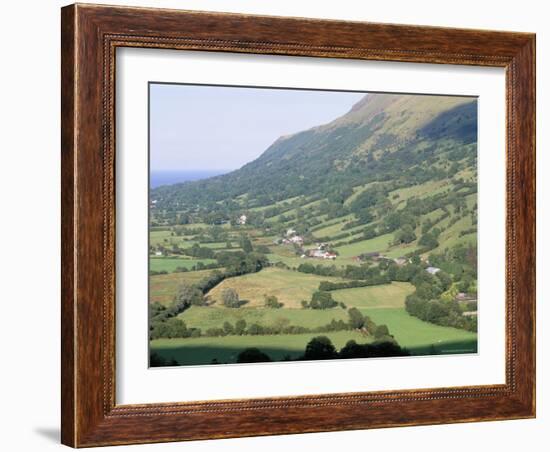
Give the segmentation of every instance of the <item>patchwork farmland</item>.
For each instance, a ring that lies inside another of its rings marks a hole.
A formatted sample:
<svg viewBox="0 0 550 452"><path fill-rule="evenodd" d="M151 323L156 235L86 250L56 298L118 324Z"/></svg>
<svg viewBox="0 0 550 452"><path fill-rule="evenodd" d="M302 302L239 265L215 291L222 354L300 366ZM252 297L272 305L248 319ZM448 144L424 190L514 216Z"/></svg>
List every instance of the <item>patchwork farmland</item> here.
<svg viewBox="0 0 550 452"><path fill-rule="evenodd" d="M244 362L446 354L477 352L477 162L475 99L374 95L357 104L351 112L327 125L277 140L264 154L240 169L224 175L192 182L151 189L149 259L150 356L152 366L220 364Z"/></svg>

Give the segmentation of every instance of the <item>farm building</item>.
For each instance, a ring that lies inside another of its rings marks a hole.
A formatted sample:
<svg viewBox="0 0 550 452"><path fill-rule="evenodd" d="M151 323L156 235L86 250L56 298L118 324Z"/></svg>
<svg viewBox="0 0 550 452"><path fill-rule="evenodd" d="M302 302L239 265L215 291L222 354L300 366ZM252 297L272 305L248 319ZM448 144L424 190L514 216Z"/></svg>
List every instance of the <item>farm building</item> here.
<svg viewBox="0 0 550 452"><path fill-rule="evenodd" d="M297 232L297 231L291 228L287 229L285 236L290 237L296 234Z"/></svg>
<svg viewBox="0 0 550 452"><path fill-rule="evenodd" d="M441 271L440 268L430 266L426 268L426 271L432 275L434 275Z"/></svg>
<svg viewBox="0 0 550 452"><path fill-rule="evenodd" d="M406 265L409 261L407 258L403 257L398 257L400 258L395 258L394 261L398 266L402 266Z"/></svg>
<svg viewBox="0 0 550 452"><path fill-rule="evenodd" d="M308 257L324 259L334 259L338 256L335 253L319 249L314 249L306 251L306 254Z"/></svg>

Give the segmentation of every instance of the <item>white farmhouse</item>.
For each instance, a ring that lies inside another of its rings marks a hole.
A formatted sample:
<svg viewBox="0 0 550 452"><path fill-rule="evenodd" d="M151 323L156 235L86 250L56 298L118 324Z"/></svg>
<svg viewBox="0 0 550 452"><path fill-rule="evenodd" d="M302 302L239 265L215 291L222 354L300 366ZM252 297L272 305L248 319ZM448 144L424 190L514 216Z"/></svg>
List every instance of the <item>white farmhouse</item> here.
<svg viewBox="0 0 550 452"><path fill-rule="evenodd" d="M291 228L290 228L288 229L287 230L285 235L288 237L293 236L297 233L297 231Z"/></svg>

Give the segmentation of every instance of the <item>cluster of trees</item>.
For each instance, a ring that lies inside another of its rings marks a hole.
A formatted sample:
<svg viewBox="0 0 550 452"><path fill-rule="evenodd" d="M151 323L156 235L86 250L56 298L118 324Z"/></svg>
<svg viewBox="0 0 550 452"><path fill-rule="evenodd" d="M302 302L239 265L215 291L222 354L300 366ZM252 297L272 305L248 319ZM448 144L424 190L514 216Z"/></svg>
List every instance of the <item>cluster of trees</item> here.
<svg viewBox="0 0 550 452"><path fill-rule="evenodd" d="M418 244L423 248L420 250L421 254L434 249L439 246L438 238L442 230L438 228L433 228L433 229L422 234L418 242Z"/></svg>
<svg viewBox="0 0 550 452"><path fill-rule="evenodd" d="M275 309L279 309L283 307L285 303L279 302L277 297L273 295L265 295L264 298L264 306L267 308Z"/></svg>
<svg viewBox="0 0 550 452"><path fill-rule="evenodd" d="M173 358L167 359L155 352L150 353L149 364L152 368L153 367L178 366L180 364Z"/></svg>
<svg viewBox="0 0 550 452"><path fill-rule="evenodd" d="M345 289L364 287L375 285L389 284L391 281L387 275L380 275L378 278L374 277L367 280L354 280L343 282L322 281L320 282L318 290L327 292L336 290Z"/></svg>
<svg viewBox="0 0 550 452"><path fill-rule="evenodd" d="M289 319L281 318L269 326L256 323L248 324L245 319L238 319L234 324L226 320L221 327L209 328L203 331L199 328L189 328L184 321L176 317L180 311L173 306L168 308L158 303L153 303L150 307L150 339L166 338L211 337L217 337L233 335L267 335L290 334L321 333L354 330L360 330L366 335L371 336L378 341L394 341L386 325L378 325L367 316L363 315L357 308L348 308L348 321L333 319L327 324L311 328L298 325L291 325ZM188 295L187 300L191 297L195 297L195 303L200 303L201 297L196 293Z"/></svg>
<svg viewBox="0 0 550 452"><path fill-rule="evenodd" d="M150 339L167 338L176 338L199 337L201 336L201 330L196 328L188 328L182 320L176 317L180 312L176 306L166 307L159 303L154 303L150 305L150 312L149 333Z"/></svg>
<svg viewBox="0 0 550 452"><path fill-rule="evenodd" d="M329 266L320 264L315 265L307 262L299 265L296 270L303 273L331 277L338 277L346 279L372 282L372 285L389 283L390 281L383 272L383 267L377 266L371 266L368 264L356 265L358 266L350 265L339 268L334 265Z"/></svg>
<svg viewBox="0 0 550 452"><path fill-rule="evenodd" d="M315 309L319 310L330 309L335 307L339 305L339 303L333 299L331 294L329 292L318 290L313 293L310 301L302 300L301 304L304 309Z"/></svg>
<svg viewBox="0 0 550 452"><path fill-rule="evenodd" d="M463 316L464 311L477 310L477 302L461 303L456 300L457 293L463 292L473 297L477 296L477 278L476 271L471 264L474 260L477 264L477 252L473 246L459 245L441 254L430 256L430 263L441 268L435 275L429 274L417 259L411 263L402 267L398 267L392 264L388 267L388 274L392 280L411 282L415 287L415 292L406 297L405 307L408 313L422 320L444 326L449 326L477 332L477 316Z"/></svg>
<svg viewBox="0 0 550 452"><path fill-rule="evenodd" d="M396 341L386 339L363 344L359 344L354 340L349 340L339 352L327 336L318 336L311 339L307 344L303 354L294 360L317 360L338 359L367 358L384 357L407 356L409 355L408 351L400 347ZM271 357L257 348L247 348L240 353L237 358L237 363L247 363L270 362L272 361ZM288 356L284 360L292 360Z"/></svg>
<svg viewBox="0 0 550 452"><path fill-rule="evenodd" d="M213 259L217 256L213 249L206 247L201 247L197 242L190 247L183 250L183 254L197 258L202 259Z"/></svg>
<svg viewBox="0 0 550 452"><path fill-rule="evenodd" d="M447 273L453 276L453 279L458 282L459 288L461 292L477 293L476 283L477 277L477 247L473 245L469 245L461 244L445 250L440 253L430 253L429 260L431 264L440 268Z"/></svg>
<svg viewBox="0 0 550 452"><path fill-rule="evenodd" d="M181 273L191 271L198 271L212 269L217 269L221 266L217 263L212 263L206 264L200 261L195 264L189 268L181 266L176 267L173 271L173 273Z"/></svg>
<svg viewBox="0 0 550 452"><path fill-rule="evenodd" d="M221 293L222 302L225 307L232 308L238 308L247 303L247 300L240 300L238 294L236 290L232 288L224 288Z"/></svg>
<svg viewBox="0 0 550 452"><path fill-rule="evenodd" d="M477 316L462 316L463 310L457 301L446 301L439 299L429 299L423 298L416 293L409 295L406 300L406 308L408 313L422 320L442 326L447 326L464 329L473 332L477 332Z"/></svg>
<svg viewBox="0 0 550 452"><path fill-rule="evenodd" d="M263 254L258 252L230 251L222 251L215 254L218 264L226 269L225 274L232 276L236 276L255 272L259 271L269 263L267 257Z"/></svg>
<svg viewBox="0 0 550 452"><path fill-rule="evenodd" d="M230 321L225 321L222 327L218 327L210 328L202 332L202 336L219 337L231 335L236 335L240 336L247 335L253 336L258 335L300 334L313 333L323 333L340 331L344 331L352 329L349 323L343 320L337 320L333 319L327 324L312 328L299 325L292 325L287 318L282 318L270 325L263 325L256 322L248 324L245 319L239 319L233 325Z"/></svg>

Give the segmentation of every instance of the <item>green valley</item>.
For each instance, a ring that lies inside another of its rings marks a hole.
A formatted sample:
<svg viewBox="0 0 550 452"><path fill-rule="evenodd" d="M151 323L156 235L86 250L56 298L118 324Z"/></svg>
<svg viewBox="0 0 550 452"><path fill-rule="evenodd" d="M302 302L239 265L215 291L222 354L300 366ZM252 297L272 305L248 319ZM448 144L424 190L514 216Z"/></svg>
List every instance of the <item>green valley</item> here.
<svg viewBox="0 0 550 452"><path fill-rule="evenodd" d="M280 138L254 160L224 175L150 189L149 281L151 366L294 360L465 353L477 353L477 102L475 98L413 95L368 94L346 114L326 124Z"/></svg>

